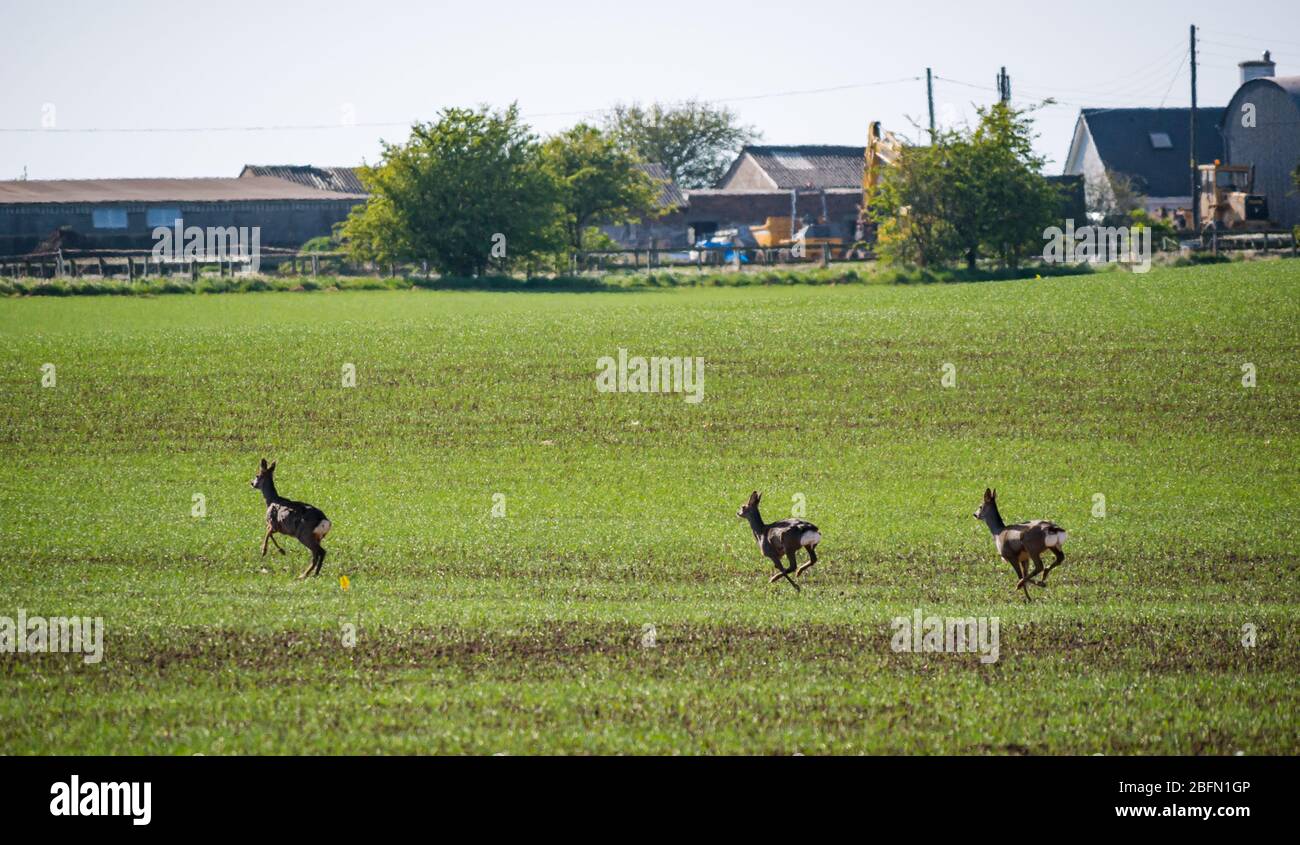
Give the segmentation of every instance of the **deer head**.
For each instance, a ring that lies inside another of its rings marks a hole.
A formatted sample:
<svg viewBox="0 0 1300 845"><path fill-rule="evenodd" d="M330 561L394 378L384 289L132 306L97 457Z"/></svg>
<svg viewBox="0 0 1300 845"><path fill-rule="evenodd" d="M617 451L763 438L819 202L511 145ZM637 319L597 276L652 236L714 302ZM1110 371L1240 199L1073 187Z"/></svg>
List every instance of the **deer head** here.
<svg viewBox="0 0 1300 845"><path fill-rule="evenodd" d="M276 466L275 462L268 464L266 460L262 459L259 467L255 475L251 481L250 486L256 489L262 489L269 483L273 483L273 473Z"/></svg>
<svg viewBox="0 0 1300 845"><path fill-rule="evenodd" d="M996 491L986 488L982 502L978 509L973 514L974 518L980 520L984 520L989 513L996 511Z"/></svg>
<svg viewBox="0 0 1300 845"><path fill-rule="evenodd" d="M758 514L758 507L761 497L761 493L754 491L750 495L747 501L737 512L737 517L743 519L749 519L752 514Z"/></svg>

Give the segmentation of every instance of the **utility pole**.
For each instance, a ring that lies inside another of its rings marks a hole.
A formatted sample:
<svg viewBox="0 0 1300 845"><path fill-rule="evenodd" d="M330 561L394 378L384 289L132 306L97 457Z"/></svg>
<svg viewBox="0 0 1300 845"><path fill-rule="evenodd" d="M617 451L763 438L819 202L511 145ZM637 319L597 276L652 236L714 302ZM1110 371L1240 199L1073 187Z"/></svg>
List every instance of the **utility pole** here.
<svg viewBox="0 0 1300 845"><path fill-rule="evenodd" d="M1007 103L1011 100L1011 90L1010 79L1007 74L1005 66L1001 67L997 80L997 86L1000 102Z"/></svg>
<svg viewBox="0 0 1300 845"><path fill-rule="evenodd" d="M1196 34L1197 26L1192 24L1189 31L1190 45L1191 110L1190 121L1190 173L1193 229L1197 234L1201 229L1201 217L1199 203L1197 143L1197 67Z"/></svg>
<svg viewBox="0 0 1300 845"><path fill-rule="evenodd" d="M932 145L935 140L936 130L933 93L932 76L931 68L927 67L926 72L926 77L929 123L929 130Z"/></svg>

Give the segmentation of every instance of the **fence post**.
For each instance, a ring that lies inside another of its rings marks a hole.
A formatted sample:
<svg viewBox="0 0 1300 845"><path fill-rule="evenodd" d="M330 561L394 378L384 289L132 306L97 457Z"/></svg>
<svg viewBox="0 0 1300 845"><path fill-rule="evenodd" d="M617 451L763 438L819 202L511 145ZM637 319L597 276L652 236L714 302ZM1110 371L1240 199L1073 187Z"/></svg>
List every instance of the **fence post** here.
<svg viewBox="0 0 1300 845"><path fill-rule="evenodd" d="M319 273L319 256L314 253L311 257L312 268L311 273L313 278L317 277Z"/></svg>
<svg viewBox="0 0 1300 845"><path fill-rule="evenodd" d="M128 255L126 259L127 275L129 282L135 282L135 274L134 261L132 257Z"/></svg>
<svg viewBox="0 0 1300 845"><path fill-rule="evenodd" d="M198 262L192 259L189 263L189 270L190 280L193 282L197 282L199 277L199 269Z"/></svg>

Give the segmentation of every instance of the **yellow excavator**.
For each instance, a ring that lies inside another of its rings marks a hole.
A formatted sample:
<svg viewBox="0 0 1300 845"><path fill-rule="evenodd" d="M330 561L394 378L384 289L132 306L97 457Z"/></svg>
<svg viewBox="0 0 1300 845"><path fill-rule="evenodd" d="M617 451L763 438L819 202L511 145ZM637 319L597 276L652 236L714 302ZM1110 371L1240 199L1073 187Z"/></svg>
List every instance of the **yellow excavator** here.
<svg viewBox="0 0 1300 845"><path fill-rule="evenodd" d="M864 165L862 187L863 193L856 235L856 240L874 244L876 237L877 224L871 219L869 212L869 201L880 180L883 168L894 166L902 153L903 145L893 133L882 129L880 122L874 121L869 124L867 145L864 152Z"/></svg>
<svg viewBox="0 0 1300 845"><path fill-rule="evenodd" d="M882 169L895 165L904 147L893 133L882 129L879 121L869 123L867 144L864 150L864 167L862 181L862 199L855 235L856 240L874 244L876 227L868 213L868 200L879 181ZM793 206L797 199L797 191L792 199L792 215L766 218L763 225L751 228L751 232L760 248L790 247L800 242L807 251L806 255L811 258L820 256L821 249L830 249L833 254L843 249L843 238L831 236L824 219L796 230L796 216Z"/></svg>

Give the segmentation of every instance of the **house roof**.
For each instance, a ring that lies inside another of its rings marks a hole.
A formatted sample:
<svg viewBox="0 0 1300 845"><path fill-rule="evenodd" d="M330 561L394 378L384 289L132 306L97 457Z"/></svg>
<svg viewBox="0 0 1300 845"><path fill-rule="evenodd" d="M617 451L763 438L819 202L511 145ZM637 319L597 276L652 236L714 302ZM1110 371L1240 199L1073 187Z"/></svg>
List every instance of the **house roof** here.
<svg viewBox="0 0 1300 845"><path fill-rule="evenodd" d="M158 178L134 179L38 180L0 181L0 204L138 203L262 201L285 200L353 200L366 198L361 194L320 190L283 179L269 176L248 176L241 178L196 178L180 179Z"/></svg>
<svg viewBox="0 0 1300 845"><path fill-rule="evenodd" d="M358 194L368 193L353 167L319 167L308 165L245 165L240 174L241 179L251 176L271 176L321 190Z"/></svg>
<svg viewBox="0 0 1300 845"><path fill-rule="evenodd" d="M724 185L747 155L774 182L774 189L785 190L804 188L861 188L863 175L865 147L859 146L809 145L775 146L746 145L718 185Z"/></svg>
<svg viewBox="0 0 1300 845"><path fill-rule="evenodd" d="M658 163L646 163L639 165L640 169L660 185L660 192L656 200L656 208L668 210L685 207L687 203L686 198L665 167Z"/></svg>
<svg viewBox="0 0 1300 845"><path fill-rule="evenodd" d="M1130 108L1106 109L1084 108L1080 116L1105 167L1133 178L1137 188L1148 196L1159 197L1186 196L1190 191L1190 108ZM1197 108L1197 158L1204 163L1223 157L1224 144L1219 127L1223 112L1222 106ZM1159 146L1152 136L1161 136Z"/></svg>

